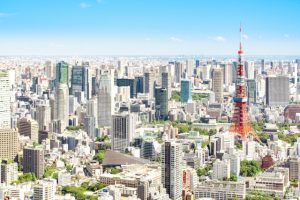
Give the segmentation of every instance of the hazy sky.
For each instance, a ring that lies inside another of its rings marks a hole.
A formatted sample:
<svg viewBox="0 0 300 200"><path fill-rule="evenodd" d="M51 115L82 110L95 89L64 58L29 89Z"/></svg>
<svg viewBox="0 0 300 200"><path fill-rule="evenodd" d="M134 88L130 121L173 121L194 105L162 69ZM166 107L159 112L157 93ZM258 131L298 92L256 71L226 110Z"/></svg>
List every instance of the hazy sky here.
<svg viewBox="0 0 300 200"><path fill-rule="evenodd" d="M300 55L300 0L295 0L0 0L0 55L184 55L190 54L205 55L235 55L237 52L239 36L239 23L243 24L245 53L251 55Z"/></svg>

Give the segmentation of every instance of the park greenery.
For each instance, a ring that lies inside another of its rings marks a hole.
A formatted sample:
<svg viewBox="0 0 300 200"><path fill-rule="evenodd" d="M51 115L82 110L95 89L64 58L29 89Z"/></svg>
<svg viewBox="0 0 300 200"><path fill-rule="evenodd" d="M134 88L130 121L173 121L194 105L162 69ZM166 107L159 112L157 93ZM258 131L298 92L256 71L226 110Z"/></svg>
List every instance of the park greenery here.
<svg viewBox="0 0 300 200"><path fill-rule="evenodd" d="M81 125L73 126L67 126L66 129L72 131L76 131L82 129L83 129L83 125L79 124Z"/></svg>
<svg viewBox="0 0 300 200"><path fill-rule="evenodd" d="M230 178L225 177L224 176L223 181L230 181L237 182L237 175L233 173L231 173L230 176Z"/></svg>
<svg viewBox="0 0 300 200"><path fill-rule="evenodd" d="M88 195L84 194L88 191L96 192L97 191L105 187L106 187L106 185L99 182L92 184L89 183L89 182L85 182L81 184L82 185L78 187L74 186L66 186L62 188L62 193L65 194L69 193L73 195L74 195L77 200L96 200L97 198L96 196L90 195Z"/></svg>
<svg viewBox="0 0 300 200"><path fill-rule="evenodd" d="M117 174L122 172L123 170L120 168L114 167L110 169L110 173L113 174Z"/></svg>
<svg viewBox="0 0 300 200"><path fill-rule="evenodd" d="M16 180L15 182L16 184L20 184L26 182L35 181L37 180L35 174L33 173L25 173L23 174L18 176L17 182Z"/></svg>
<svg viewBox="0 0 300 200"><path fill-rule="evenodd" d="M99 150L95 156L94 155L94 160L96 160L100 163L102 163L105 156L106 150Z"/></svg>
<svg viewBox="0 0 300 200"><path fill-rule="evenodd" d="M240 175L244 177L253 177L257 175L261 170L260 164L259 161L253 160L247 161L249 160L242 160L240 163Z"/></svg>
<svg viewBox="0 0 300 200"><path fill-rule="evenodd" d="M51 177L53 176L56 171L57 171L55 166L51 165L49 165L45 167L43 176L44 178Z"/></svg>
<svg viewBox="0 0 300 200"><path fill-rule="evenodd" d="M277 196L263 193L262 192L254 191L252 192L248 192L246 198L246 200L280 200L281 198Z"/></svg>
<svg viewBox="0 0 300 200"><path fill-rule="evenodd" d="M212 169L212 165L207 165L204 167L199 167L196 171L198 176L200 177L208 174L208 172Z"/></svg>
<svg viewBox="0 0 300 200"><path fill-rule="evenodd" d="M193 93L192 96L192 100L195 101L199 101L203 98L209 97L208 96L208 94L204 93ZM179 102L181 101L180 92L181 91L172 91L171 99L177 101L175 102Z"/></svg>

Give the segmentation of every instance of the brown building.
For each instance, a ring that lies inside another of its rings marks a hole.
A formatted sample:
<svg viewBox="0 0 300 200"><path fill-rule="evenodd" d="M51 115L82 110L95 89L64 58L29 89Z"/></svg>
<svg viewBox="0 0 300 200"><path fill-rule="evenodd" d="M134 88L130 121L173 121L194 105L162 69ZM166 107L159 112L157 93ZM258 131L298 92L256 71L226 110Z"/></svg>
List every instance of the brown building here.
<svg viewBox="0 0 300 200"><path fill-rule="evenodd" d="M28 146L23 148L23 172L26 173L34 173L37 178L42 178L44 173L44 151L42 146Z"/></svg>
<svg viewBox="0 0 300 200"><path fill-rule="evenodd" d="M265 155L267 156L263 157L261 167L264 171L265 170L271 167L274 163L271 155Z"/></svg>
<svg viewBox="0 0 300 200"><path fill-rule="evenodd" d="M294 105L289 105L286 107L285 107L284 111L284 115L285 121L293 120L291 121L295 122L296 118L296 114L299 113L300 113L300 104L292 104Z"/></svg>
<svg viewBox="0 0 300 200"><path fill-rule="evenodd" d="M289 179L292 180L300 180L300 158L296 157L294 157L289 160Z"/></svg>
<svg viewBox="0 0 300 200"><path fill-rule="evenodd" d="M22 119L18 120L18 127L20 135L27 136L31 139L32 142L34 142L38 143L38 123L34 120L26 118L20 118Z"/></svg>
<svg viewBox="0 0 300 200"><path fill-rule="evenodd" d="M0 129L0 160L15 160L19 150L19 133L17 129Z"/></svg>

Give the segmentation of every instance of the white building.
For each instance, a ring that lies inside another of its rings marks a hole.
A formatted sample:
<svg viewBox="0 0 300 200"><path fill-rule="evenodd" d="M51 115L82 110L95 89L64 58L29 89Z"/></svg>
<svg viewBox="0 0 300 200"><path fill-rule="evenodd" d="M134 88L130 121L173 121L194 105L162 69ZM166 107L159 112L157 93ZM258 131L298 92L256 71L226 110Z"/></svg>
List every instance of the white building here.
<svg viewBox="0 0 300 200"><path fill-rule="evenodd" d="M166 193L169 194L170 198L174 200L181 200L182 198L182 189L183 185L182 170L182 147L180 143L176 143L173 141L171 142L166 142L162 145L161 158L162 181L163 186L166 188Z"/></svg>
<svg viewBox="0 0 300 200"><path fill-rule="evenodd" d="M230 162L227 160L222 161L217 159L214 163L213 166L213 168L212 179L219 180L223 180L223 178L229 178L230 176Z"/></svg>
<svg viewBox="0 0 300 200"><path fill-rule="evenodd" d="M56 89L55 100L55 111L54 109L55 115L55 119L60 121L61 125L61 129L64 130L67 125L68 127L69 113L69 89L67 85L67 84L58 83L58 85Z"/></svg>
<svg viewBox="0 0 300 200"><path fill-rule="evenodd" d="M9 73L6 71L0 71L0 128L11 128L11 114L10 101L10 97L11 85L9 79Z"/></svg>
<svg viewBox="0 0 300 200"><path fill-rule="evenodd" d="M56 180L54 179L44 179L39 182L39 183L35 185L33 189L34 193L33 196L33 200L55 200L56 186Z"/></svg>

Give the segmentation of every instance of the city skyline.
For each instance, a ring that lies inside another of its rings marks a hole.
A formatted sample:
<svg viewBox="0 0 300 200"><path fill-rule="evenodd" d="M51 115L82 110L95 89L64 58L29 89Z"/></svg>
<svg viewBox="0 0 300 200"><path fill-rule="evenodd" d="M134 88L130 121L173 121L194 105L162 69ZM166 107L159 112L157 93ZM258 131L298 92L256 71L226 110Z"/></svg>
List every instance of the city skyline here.
<svg viewBox="0 0 300 200"><path fill-rule="evenodd" d="M300 48L300 29L292 22L300 17L297 8L300 4L298 1L252 1L248 0L242 1L222 1L218 0L210 1L197 1L193 0L187 1L180 0L168 1L139 1L131 0L127 1L109 0L70 0L60 1L56 0L39 2L31 0L23 1L15 0L0 2L0 23L1 27L0 40L1 44L0 55L235 55L238 44L238 26L242 21L244 28L243 38L247 55L298 55Z"/></svg>

